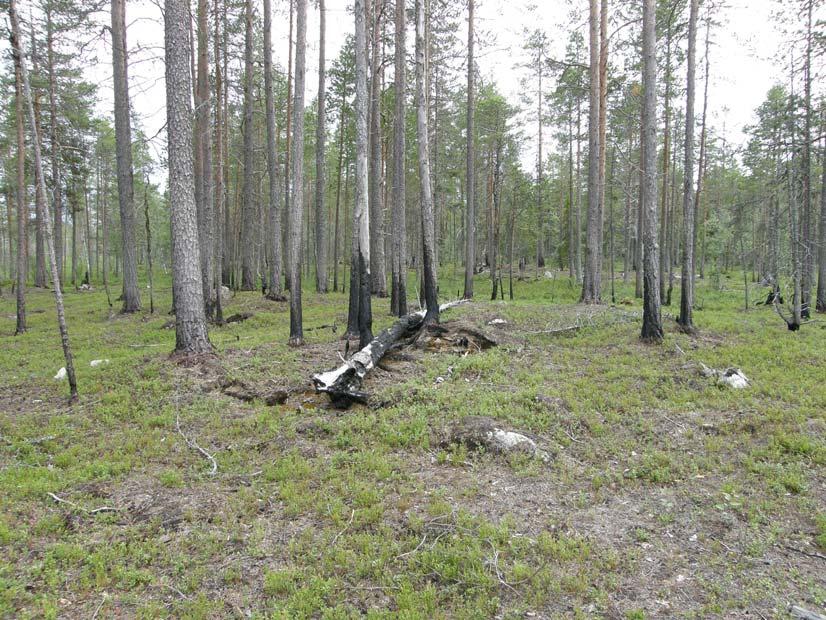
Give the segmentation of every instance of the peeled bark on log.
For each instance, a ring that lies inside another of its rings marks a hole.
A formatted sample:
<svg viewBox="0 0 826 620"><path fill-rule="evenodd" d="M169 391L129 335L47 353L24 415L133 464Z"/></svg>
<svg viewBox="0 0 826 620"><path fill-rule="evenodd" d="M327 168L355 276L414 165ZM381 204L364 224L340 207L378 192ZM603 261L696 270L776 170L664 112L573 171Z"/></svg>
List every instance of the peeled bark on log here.
<svg viewBox="0 0 826 620"><path fill-rule="evenodd" d="M312 380L317 393L327 393L336 408L346 409L355 402L365 404L368 396L361 388L364 377L373 369L392 346L402 338L414 335L423 326L426 310L421 310L402 317L390 327L384 330L367 345L336 369L313 375ZM461 304L467 300L459 300L440 305L440 312Z"/></svg>

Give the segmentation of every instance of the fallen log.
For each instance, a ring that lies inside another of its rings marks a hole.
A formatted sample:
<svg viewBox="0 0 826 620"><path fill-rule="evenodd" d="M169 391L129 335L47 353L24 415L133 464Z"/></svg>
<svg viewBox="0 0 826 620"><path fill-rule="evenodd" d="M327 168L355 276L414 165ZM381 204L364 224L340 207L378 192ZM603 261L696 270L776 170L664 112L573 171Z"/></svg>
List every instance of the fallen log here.
<svg viewBox="0 0 826 620"><path fill-rule="evenodd" d="M366 346L352 356L336 369L313 375L312 379L316 392L328 394L333 405L337 408L345 409L355 402L367 404L368 394L360 390L364 377L372 370L393 345L403 338L412 336L421 328L425 314L425 309L402 317L391 326L380 333ZM440 313L463 303L467 300L459 300L440 305Z"/></svg>

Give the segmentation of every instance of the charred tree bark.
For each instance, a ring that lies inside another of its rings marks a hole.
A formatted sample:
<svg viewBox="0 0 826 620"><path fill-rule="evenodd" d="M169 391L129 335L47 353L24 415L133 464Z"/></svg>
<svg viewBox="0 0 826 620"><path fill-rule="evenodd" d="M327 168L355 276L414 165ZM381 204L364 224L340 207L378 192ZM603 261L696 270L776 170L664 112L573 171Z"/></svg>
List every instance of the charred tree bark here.
<svg viewBox="0 0 826 620"><path fill-rule="evenodd" d="M643 233L644 255L644 295L643 323L641 335L644 340L652 342L661 342L663 338L658 271L659 251L657 239L657 172L656 133L657 129L656 116L657 69L656 58L656 0L643 0L643 88L644 92L643 107L643 206L644 220Z"/></svg>
<svg viewBox="0 0 826 620"><path fill-rule="evenodd" d="M435 229L430 162L427 101L425 80L427 75L425 30L426 28L424 0L416 0L416 96L417 118L417 143L419 163L421 209L422 252L424 301L427 309L423 320L426 324L439 322L439 307L437 299L437 280L435 248ZM471 279L471 296L472 294L472 277Z"/></svg>
<svg viewBox="0 0 826 620"><path fill-rule="evenodd" d="M394 81L395 103L393 159L392 238L391 312L400 317L407 314L407 268L406 191L405 177L406 167L406 142L405 129L406 107L406 75L405 71L406 53L406 0L396 0L395 25L395 70Z"/></svg>
<svg viewBox="0 0 826 620"><path fill-rule="evenodd" d="M384 245L384 210L382 186L383 184L381 158L381 86L383 71L380 40L386 0L372 0L372 24L370 99L369 126L370 137L369 144L369 189L371 284L373 294L386 298L386 271Z"/></svg>
<svg viewBox="0 0 826 620"><path fill-rule="evenodd" d="M686 107L684 157L683 221L683 247L681 285L681 301L678 322L684 331L693 331L694 262L693 244L695 219L694 184L694 125L696 42L697 20L699 0L691 0L690 7L688 42Z"/></svg>
<svg viewBox="0 0 826 620"><path fill-rule="evenodd" d="M295 69L295 88L293 110L293 119L291 203L288 233L288 269L290 285L290 330L289 345L294 346L303 345L302 299L301 294L301 245L304 191L304 171L303 166L304 144L304 99L306 64L306 0L296 0L296 32Z"/></svg>
<svg viewBox="0 0 826 620"><path fill-rule="evenodd" d="M355 199L353 215L353 258L351 282L350 311L350 325L356 323L361 346L366 346L372 338L371 276L370 271L370 219L368 191L368 150L369 146L368 127L367 50L367 11L364 0L355 0L354 7L355 29L355 65L356 73L355 96L356 141L355 182Z"/></svg>
<svg viewBox="0 0 826 620"><path fill-rule="evenodd" d="M422 310L402 317L390 327L384 330L366 344L356 353L336 369L326 372L313 375L312 380L317 392L328 394L335 407L345 409L354 403L366 403L368 396L361 388L364 377L374 368L391 347L404 338L413 336L427 324L426 311ZM440 308L441 312L464 302L460 301L445 304ZM417 0L418 5L423 0Z"/></svg>

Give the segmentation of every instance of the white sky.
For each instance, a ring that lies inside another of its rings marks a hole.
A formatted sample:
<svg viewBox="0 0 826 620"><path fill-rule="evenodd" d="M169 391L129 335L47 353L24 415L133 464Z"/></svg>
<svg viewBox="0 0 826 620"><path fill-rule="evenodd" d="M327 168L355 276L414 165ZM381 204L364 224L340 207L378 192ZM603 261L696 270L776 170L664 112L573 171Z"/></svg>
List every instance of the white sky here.
<svg viewBox="0 0 826 620"><path fill-rule="evenodd" d="M781 46L782 41L770 13L782 6L780 0L727 0L727 5L716 17L723 23L714 31L711 55L712 72L709 107L712 124L721 129L725 125L727 138L737 145L744 141L743 126L751 122L754 109L761 103L772 84L783 79L781 66L773 60ZM505 96L514 103L518 102L520 72L513 67L521 61L525 28L544 27L553 46L551 55L563 57L571 10L575 8L586 15L587 0L548 1L536 0L477 0L477 30L496 34L496 43L479 46L477 65L486 79L495 81ZM159 0L129 0L127 4L128 44L130 51L130 84L133 109L139 118L147 135L154 136L165 123L165 93L163 59L163 27ZM347 34L353 30L353 19L349 11L353 0L327 0L327 67L338 54ZM111 116L111 53L108 40L98 48L99 63L90 70L90 78L99 83L101 97L100 112ZM307 102L313 99L317 87L318 13L313 1L308 5ZM286 66L288 29L287 0L274 0L274 56L277 63ZM698 79L702 78L702 48L704 33L702 29L698 34ZM153 148L158 154L165 148L166 132L161 132L153 142ZM461 20L459 38L466 39L466 21ZM412 33L408 38L408 46L413 47ZM259 16L262 9L260 1L256 0Z"/></svg>

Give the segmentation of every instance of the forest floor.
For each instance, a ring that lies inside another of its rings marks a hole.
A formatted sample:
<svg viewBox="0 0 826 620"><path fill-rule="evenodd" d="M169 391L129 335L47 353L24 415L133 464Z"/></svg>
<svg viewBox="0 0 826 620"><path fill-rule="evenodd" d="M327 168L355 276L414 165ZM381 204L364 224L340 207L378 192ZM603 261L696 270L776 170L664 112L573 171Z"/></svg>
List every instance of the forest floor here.
<svg viewBox="0 0 826 620"><path fill-rule="evenodd" d="M742 280L735 273L699 283L696 337L680 334L669 315L664 345L644 345L638 340L640 301L619 281L616 306L587 307L574 304L579 291L564 278L516 282L516 302L489 301L489 283L480 275L476 301L444 313L443 321L467 320L499 341L499 346L477 353L410 350L367 378L372 404L338 412L310 389L310 374L339 365L347 297L305 293L306 347L289 349L287 304L267 302L257 293L237 294L224 313L253 312L251 319L210 330L218 355L184 365L170 357L175 331L168 328L169 282L156 294L159 313L128 316L110 314L103 291L67 292L66 303L82 398L73 406L66 405L66 384L52 378L63 364L50 291L29 293L29 333L14 337L14 300L6 293L0 307L0 618L65 618L386 618L787 618L790 603L826 614L826 323L813 322L792 334L769 307L742 310ZM445 426L468 415L484 415L531 436L552 456L548 461L476 452L441 443ZM724 389L699 373L701 362L713 368L740 367L753 384L747 390ZM390 324L386 300L375 300L374 314L380 327ZM290 391L286 403L269 406L265 397L276 387ZM577 331L541 333L576 324ZM215 457L217 471L196 447ZM765 293L752 284L752 298Z"/></svg>

